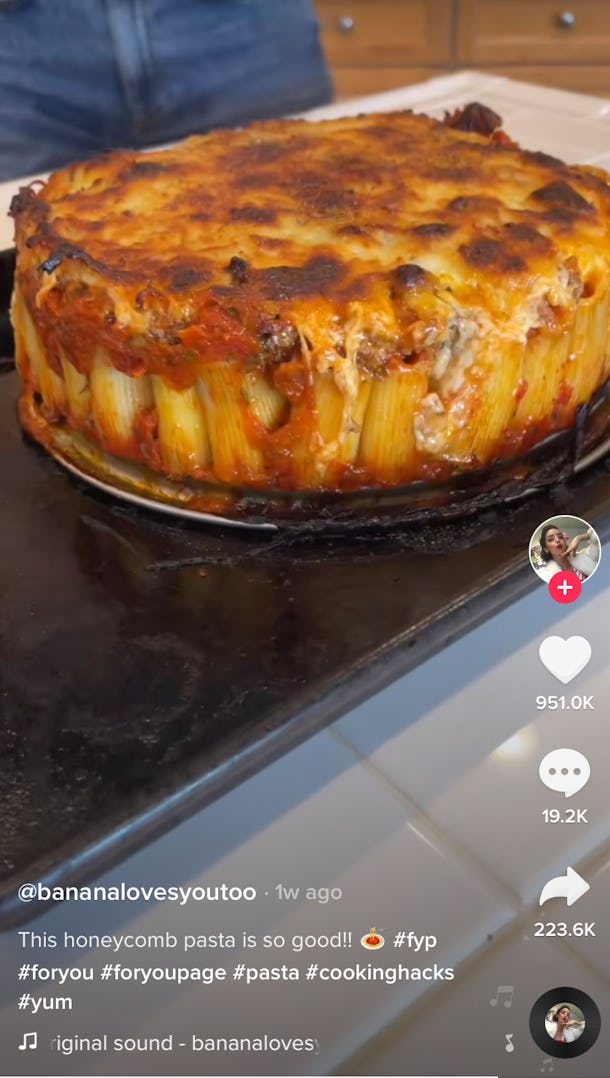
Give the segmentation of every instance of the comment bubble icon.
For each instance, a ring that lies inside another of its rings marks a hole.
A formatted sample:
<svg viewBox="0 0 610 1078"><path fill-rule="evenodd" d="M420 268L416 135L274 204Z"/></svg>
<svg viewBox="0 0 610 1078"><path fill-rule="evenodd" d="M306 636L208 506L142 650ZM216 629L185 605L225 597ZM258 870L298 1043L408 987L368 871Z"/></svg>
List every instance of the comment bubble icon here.
<svg viewBox="0 0 610 1078"><path fill-rule="evenodd" d="M590 776L590 765L588 760L583 754L576 750L568 748L560 748L549 752L542 760L539 767L539 776L544 785L550 789L563 794L567 797L571 797L582 789L588 781Z"/></svg>

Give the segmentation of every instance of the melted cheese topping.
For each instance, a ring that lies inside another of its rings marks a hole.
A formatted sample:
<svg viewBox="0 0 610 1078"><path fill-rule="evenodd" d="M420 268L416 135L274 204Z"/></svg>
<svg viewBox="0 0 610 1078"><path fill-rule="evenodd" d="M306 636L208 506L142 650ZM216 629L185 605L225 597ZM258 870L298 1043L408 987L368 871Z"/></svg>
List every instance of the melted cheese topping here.
<svg viewBox="0 0 610 1078"><path fill-rule="evenodd" d="M175 389L195 387L210 364L227 362L261 370L293 401L315 377L331 374L341 398L340 421L320 449L320 460L330 460L358 431L363 380L380 380L409 369L427 380L427 391L415 402L412 423L418 452L476 463L476 454L460 449L464 428L474 421L483 383L496 380L503 355L522 353L537 330L557 332L573 323L581 299L608 278L610 190L603 175L404 112L321 122L277 121L196 137L156 154L118 152L57 172L42 189L24 189L13 203L19 252L18 281L52 366L60 369L66 355L80 373L89 374L100 346L107 362L125 374L162 376ZM521 370L515 360L515 382L499 378L497 392L516 393ZM282 365L290 360L304 371L290 383Z"/></svg>

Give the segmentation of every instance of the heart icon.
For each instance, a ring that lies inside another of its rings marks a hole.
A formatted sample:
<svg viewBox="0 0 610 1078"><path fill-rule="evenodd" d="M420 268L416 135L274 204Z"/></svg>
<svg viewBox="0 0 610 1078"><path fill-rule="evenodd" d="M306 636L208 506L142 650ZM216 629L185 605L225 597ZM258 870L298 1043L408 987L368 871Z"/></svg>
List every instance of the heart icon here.
<svg viewBox="0 0 610 1078"><path fill-rule="evenodd" d="M539 650L539 657L546 669L556 678L564 684L570 683L587 665L591 657L591 647L588 641L580 636L572 636L566 639L559 636L549 636L542 641Z"/></svg>

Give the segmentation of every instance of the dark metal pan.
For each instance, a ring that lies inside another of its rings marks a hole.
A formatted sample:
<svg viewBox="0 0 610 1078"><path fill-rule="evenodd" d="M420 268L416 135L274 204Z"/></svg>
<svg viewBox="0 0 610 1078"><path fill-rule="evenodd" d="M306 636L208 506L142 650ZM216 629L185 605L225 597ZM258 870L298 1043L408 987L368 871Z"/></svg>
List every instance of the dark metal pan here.
<svg viewBox="0 0 610 1078"><path fill-rule="evenodd" d="M121 503L70 476L22 434L16 420L17 374L9 370L0 377L0 923L5 927L30 915L15 896L22 881L75 882L91 877L224 792L533 587L541 587L527 563L527 543L536 524L556 512L575 513L594 524L602 540L610 533L610 486L603 462L519 505L495 505L465 519L438 519L323 534L301 529L256 534L173 519ZM2 311L6 313L11 273L9 257L0 258Z"/></svg>

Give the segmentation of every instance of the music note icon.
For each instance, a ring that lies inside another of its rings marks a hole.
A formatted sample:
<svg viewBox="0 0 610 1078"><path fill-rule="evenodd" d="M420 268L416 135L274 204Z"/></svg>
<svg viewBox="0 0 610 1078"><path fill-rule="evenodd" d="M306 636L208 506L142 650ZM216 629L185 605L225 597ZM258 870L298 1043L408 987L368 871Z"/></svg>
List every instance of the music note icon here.
<svg viewBox="0 0 610 1078"><path fill-rule="evenodd" d="M19 1050L33 1049L37 1049L37 1040L38 1036L37 1032L29 1032L24 1034L23 1041L19 1045Z"/></svg>
<svg viewBox="0 0 610 1078"><path fill-rule="evenodd" d="M553 1059L549 1057L542 1060L542 1065L539 1072L547 1074L545 1073L553 1072L554 1068Z"/></svg>
<svg viewBox="0 0 610 1078"><path fill-rule="evenodd" d="M497 990L496 996L490 999L490 1006L497 1006L500 998L505 996L503 1003L506 1008L510 1008L512 1005L514 990L514 986L499 986Z"/></svg>
<svg viewBox="0 0 610 1078"><path fill-rule="evenodd" d="M505 1034L506 1041L505 1050L507 1053L511 1053L515 1051L515 1046L513 1042L514 1034Z"/></svg>

